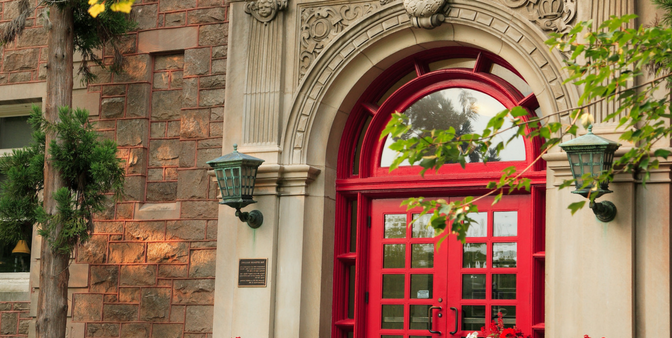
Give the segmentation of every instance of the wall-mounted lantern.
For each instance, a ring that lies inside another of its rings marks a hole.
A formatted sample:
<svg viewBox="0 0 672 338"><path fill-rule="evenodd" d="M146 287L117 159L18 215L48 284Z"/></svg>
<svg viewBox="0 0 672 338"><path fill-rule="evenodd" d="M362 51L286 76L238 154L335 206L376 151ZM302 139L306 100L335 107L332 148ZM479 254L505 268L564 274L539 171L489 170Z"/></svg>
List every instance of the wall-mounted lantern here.
<svg viewBox="0 0 672 338"><path fill-rule="evenodd" d="M612 165L615 151L620 147L620 144L593 134L591 125L588 129L588 134L563 143L559 145L567 154L572 174L575 181L576 190L571 192L580 195L586 198L591 198L590 207L593 211L598 219L603 222L610 222L616 217L617 210L614 204L608 201L593 202L598 198L605 194L613 192L608 189L608 182L603 182L597 187L592 184L586 187L583 187L584 182L582 178L583 174L589 174L596 178L600 176L603 172L609 170Z"/></svg>
<svg viewBox="0 0 672 338"><path fill-rule="evenodd" d="M263 215L260 211L256 210L249 212L241 212L240 209L248 205L257 202L252 199L256 178L257 170L264 160L237 152L237 145L234 144L234 152L222 156L213 160L207 162L214 170L221 193L222 200L219 204L224 204L236 209L236 215L242 222L246 222L250 227L255 229L260 227L263 222Z"/></svg>

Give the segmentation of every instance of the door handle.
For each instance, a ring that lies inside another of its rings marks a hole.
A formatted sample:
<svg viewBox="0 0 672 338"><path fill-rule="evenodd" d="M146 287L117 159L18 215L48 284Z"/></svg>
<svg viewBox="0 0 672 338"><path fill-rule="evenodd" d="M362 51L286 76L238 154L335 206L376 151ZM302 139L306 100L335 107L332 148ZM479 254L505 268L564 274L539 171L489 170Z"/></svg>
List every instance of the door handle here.
<svg viewBox="0 0 672 338"><path fill-rule="evenodd" d="M454 311L455 319L455 327L454 331L450 332L451 335L453 335L457 333L458 329L459 316L457 308L453 307L450 307L450 309Z"/></svg>
<svg viewBox="0 0 672 338"><path fill-rule="evenodd" d="M439 331L434 331L432 330L433 326L433 315L432 310L439 309L437 310L442 310L442 307L438 306L433 306L428 309L428 331L433 334L436 334L441 335L441 332Z"/></svg>

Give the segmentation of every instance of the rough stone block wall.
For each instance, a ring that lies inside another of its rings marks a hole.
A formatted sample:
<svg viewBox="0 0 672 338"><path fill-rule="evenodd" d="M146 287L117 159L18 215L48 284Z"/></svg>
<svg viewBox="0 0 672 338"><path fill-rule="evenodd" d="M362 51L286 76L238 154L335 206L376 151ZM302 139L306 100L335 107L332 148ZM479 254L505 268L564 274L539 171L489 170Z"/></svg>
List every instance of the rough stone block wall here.
<svg viewBox="0 0 672 338"><path fill-rule="evenodd" d="M95 217L91 239L76 249L71 269L68 337L170 337L203 338L212 336L218 201L216 182L209 176L206 161L221 156L228 27L226 16L227 4L222 0L136 0L131 16L138 22L138 29L121 40L126 62L123 74L112 74L95 70L99 77L84 90L98 99L99 114L91 116L101 137L116 140L119 146L118 156L125 161L126 178L124 199L115 203L110 200L106 211ZM46 35L33 15L24 36L16 43L0 48L0 101L2 88L21 82L40 82L45 80ZM178 38L169 39L170 46L150 46L143 35L179 32L194 32L192 41L181 41L192 45L182 48ZM5 335L5 318L27 316L17 311L30 303L18 303L4 312L4 303L0 303L2 331L1 336ZM2 23L15 17L15 1L0 1ZM14 319L12 334L26 334L24 320ZM109 59L112 53L106 48L101 55ZM37 280L31 280L32 287L38 287Z"/></svg>
<svg viewBox="0 0 672 338"><path fill-rule="evenodd" d="M0 337L27 337L29 330L29 326L31 318L29 316L30 302L0 302Z"/></svg>
<svg viewBox="0 0 672 338"><path fill-rule="evenodd" d="M46 70L45 66L47 57L46 53L47 37L41 20L37 19L37 14L41 12L43 8L36 8L32 15L27 18L26 28L22 36L15 42L4 46L0 46L0 85L15 83L22 83L38 81L44 81L46 77ZM18 10L17 1L0 1L0 24L12 20L18 16ZM31 2L36 4L40 1L36 0Z"/></svg>

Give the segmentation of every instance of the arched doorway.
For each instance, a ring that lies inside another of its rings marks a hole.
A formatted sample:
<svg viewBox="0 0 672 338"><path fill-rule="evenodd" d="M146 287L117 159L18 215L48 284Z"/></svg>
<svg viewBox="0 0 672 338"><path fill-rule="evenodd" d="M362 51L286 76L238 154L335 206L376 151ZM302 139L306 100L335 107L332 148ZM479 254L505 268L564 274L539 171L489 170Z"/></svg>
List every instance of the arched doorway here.
<svg viewBox="0 0 672 338"><path fill-rule="evenodd" d="M514 68L498 56L472 48L450 47L422 52L403 59L380 75L362 95L349 117L340 145L336 187L337 191L334 284L333 337L380 337L389 338L436 337L440 331L442 336L461 337L484 326L502 312L505 325L520 327L526 335L543 336L543 308L544 245L543 227L545 174L543 163L536 163L525 175L533 181L531 192L515 192L493 207L488 199L480 201L478 214L479 226L472 229L465 246L452 236L438 249L432 231L422 226L422 219L411 225L418 212L400 207L402 198L421 196L447 199L484 193L487 182L499 177L502 169L511 166L519 170L528 167L538 155L539 144L521 139L484 164L481 158L471 157L463 170L459 164L448 164L436 173L427 173L421 179L419 167L403 166L390 173L389 165L394 154L386 147L387 138L379 138L393 111L406 112L420 129L445 129L451 126L464 132L481 130L489 119L488 115L519 105L526 107L531 116L539 115L539 105L531 89Z"/></svg>

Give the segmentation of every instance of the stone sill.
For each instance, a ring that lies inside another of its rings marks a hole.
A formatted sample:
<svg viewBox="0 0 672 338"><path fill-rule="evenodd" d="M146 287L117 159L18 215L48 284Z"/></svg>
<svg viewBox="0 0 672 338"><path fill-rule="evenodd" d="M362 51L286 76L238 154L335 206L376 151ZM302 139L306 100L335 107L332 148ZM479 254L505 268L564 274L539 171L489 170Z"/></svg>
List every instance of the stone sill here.
<svg viewBox="0 0 672 338"><path fill-rule="evenodd" d="M30 272L17 272L15 273L0 273L0 301L28 301L30 298L29 290Z"/></svg>

